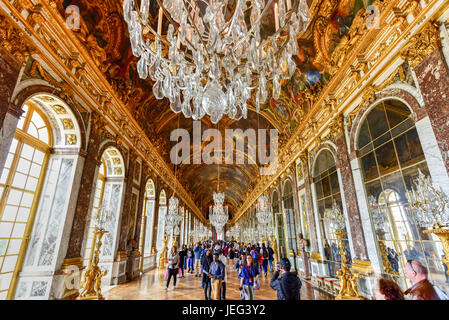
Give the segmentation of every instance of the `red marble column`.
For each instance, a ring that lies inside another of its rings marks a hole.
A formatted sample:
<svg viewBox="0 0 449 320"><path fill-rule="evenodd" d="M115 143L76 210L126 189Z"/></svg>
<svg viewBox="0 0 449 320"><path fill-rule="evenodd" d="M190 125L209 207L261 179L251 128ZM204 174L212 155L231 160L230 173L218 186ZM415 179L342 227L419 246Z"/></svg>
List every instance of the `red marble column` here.
<svg viewBox="0 0 449 320"><path fill-rule="evenodd" d="M449 173L449 69L443 54L441 48L438 48L423 61L414 69L423 98L425 107L431 123L439 146L441 151L447 172Z"/></svg>
<svg viewBox="0 0 449 320"><path fill-rule="evenodd" d="M11 109L12 110L17 110L17 108L13 105L11 100L13 92L16 86L19 77L22 64L18 61L7 51L2 47L0 47L0 130L3 126L3 123L7 112ZM20 117L20 114L17 115Z"/></svg>
<svg viewBox="0 0 449 320"><path fill-rule="evenodd" d="M80 185L81 186L79 192L69 241L66 256L66 260L79 258L82 264L82 246L84 237L91 198L93 195L96 182L96 170L100 163L101 159L99 159L99 148L101 140L101 134L99 129L101 126L101 117L98 113L94 112L91 121L92 125L87 152L85 160Z"/></svg>
<svg viewBox="0 0 449 320"><path fill-rule="evenodd" d="M162 189L160 185L159 178L155 181L155 189L156 187L155 194L154 214L153 217L153 225L152 244L156 249L157 241L157 236L159 225L158 227L159 212L159 208L160 206L159 201L160 193Z"/></svg>
<svg viewBox="0 0 449 320"><path fill-rule="evenodd" d="M340 131L335 138L335 142L337 147L337 166L340 170L342 185L340 186L343 190L346 204L346 208L348 215L349 224L354 251L354 255L353 259L367 261L368 257L365 239L364 236L358 203L355 188L352 171L350 164L349 156L344 131Z"/></svg>

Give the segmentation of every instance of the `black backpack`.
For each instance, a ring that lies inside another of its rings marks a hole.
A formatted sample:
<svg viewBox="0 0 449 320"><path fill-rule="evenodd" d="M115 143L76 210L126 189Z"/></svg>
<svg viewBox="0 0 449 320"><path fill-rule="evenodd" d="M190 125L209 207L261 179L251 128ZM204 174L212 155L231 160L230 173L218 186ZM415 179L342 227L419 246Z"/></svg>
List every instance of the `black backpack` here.
<svg viewBox="0 0 449 320"><path fill-rule="evenodd" d="M263 258L266 259L268 258L268 252L266 248L263 248Z"/></svg>

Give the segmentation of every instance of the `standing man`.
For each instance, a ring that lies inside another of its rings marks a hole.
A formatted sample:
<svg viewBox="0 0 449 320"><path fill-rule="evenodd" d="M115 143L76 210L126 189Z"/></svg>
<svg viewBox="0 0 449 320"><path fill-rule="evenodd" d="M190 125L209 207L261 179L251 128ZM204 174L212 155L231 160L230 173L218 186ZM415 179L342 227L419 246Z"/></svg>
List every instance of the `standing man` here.
<svg viewBox="0 0 449 320"><path fill-rule="evenodd" d="M303 284L295 272L290 272L291 268L290 261L286 258L282 258L279 264L281 269L275 272L270 282L271 288L277 291L278 300L300 300L300 290ZM279 274L281 276L279 279Z"/></svg>
<svg viewBox="0 0 449 320"><path fill-rule="evenodd" d="M225 276L225 266L219 259L219 252L215 252L213 256L213 261L210 266L208 275L211 279L212 294L211 295L212 300L220 300L221 286L223 280Z"/></svg>
<svg viewBox="0 0 449 320"><path fill-rule="evenodd" d="M270 271L271 272L275 271L274 270L273 266L274 256L274 251L269 243L267 248L268 254L268 263Z"/></svg>
<svg viewBox="0 0 449 320"><path fill-rule="evenodd" d="M197 242L195 248L193 249L194 255L195 276L195 277L199 277L202 275L201 268L201 257L202 249L199 242Z"/></svg>
<svg viewBox="0 0 449 320"><path fill-rule="evenodd" d="M422 263L416 260L408 260L405 268L405 272L406 276L410 279L413 284L413 286L406 291L405 290L405 295L410 295L413 300L440 300L432 284L427 280L428 273L426 268L422 264Z"/></svg>

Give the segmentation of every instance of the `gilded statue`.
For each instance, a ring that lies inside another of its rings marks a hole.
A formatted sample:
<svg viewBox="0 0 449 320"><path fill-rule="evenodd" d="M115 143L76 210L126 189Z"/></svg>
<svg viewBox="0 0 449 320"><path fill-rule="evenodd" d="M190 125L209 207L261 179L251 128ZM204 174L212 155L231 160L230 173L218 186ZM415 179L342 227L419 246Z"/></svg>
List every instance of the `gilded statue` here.
<svg viewBox="0 0 449 320"><path fill-rule="evenodd" d="M167 262L166 260L167 250L168 235L165 235L163 241L164 244L159 257L159 269L164 269Z"/></svg>

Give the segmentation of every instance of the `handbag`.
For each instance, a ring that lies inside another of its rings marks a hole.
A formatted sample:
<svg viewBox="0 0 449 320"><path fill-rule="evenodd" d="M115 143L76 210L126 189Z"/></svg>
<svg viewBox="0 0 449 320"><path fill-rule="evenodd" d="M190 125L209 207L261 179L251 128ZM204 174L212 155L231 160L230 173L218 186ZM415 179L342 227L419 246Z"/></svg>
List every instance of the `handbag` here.
<svg viewBox="0 0 449 320"><path fill-rule="evenodd" d="M167 280L169 275L169 270L167 267L165 274L164 279Z"/></svg>
<svg viewBox="0 0 449 320"><path fill-rule="evenodd" d="M178 273L179 277L182 277L182 269L178 267Z"/></svg>

